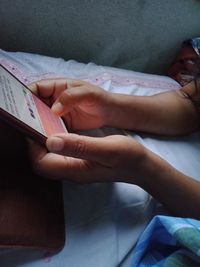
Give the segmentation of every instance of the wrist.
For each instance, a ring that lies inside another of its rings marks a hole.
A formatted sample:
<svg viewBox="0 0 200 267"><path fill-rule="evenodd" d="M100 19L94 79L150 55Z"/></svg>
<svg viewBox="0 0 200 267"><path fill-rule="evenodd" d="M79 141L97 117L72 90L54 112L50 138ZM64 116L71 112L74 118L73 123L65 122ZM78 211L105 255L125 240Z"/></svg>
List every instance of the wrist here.
<svg viewBox="0 0 200 267"><path fill-rule="evenodd" d="M154 184L154 181L153 183L155 177L159 177L160 175L163 171L163 165L165 163L161 158L145 147L141 145L142 149L139 156L137 161L133 162L132 163L132 167L130 172L130 176L131 178L126 181L126 182L135 184L147 191L149 191L148 189L150 185Z"/></svg>
<svg viewBox="0 0 200 267"><path fill-rule="evenodd" d="M150 172L153 173L153 170L151 169L153 160L153 152L150 151L144 146L138 142L131 138L129 138L129 141L127 146L123 146L123 151L126 151L126 156L121 157L123 162L124 160L123 167L123 179L121 182L131 183L139 186L142 187L146 181L146 178L148 178Z"/></svg>
<svg viewBox="0 0 200 267"><path fill-rule="evenodd" d="M108 103L109 103L109 111L106 118L105 122L105 126L130 130L143 130L143 126L145 125L149 115L148 108L148 98L146 97L136 96L124 95L126 94L111 93L110 96Z"/></svg>
<svg viewBox="0 0 200 267"><path fill-rule="evenodd" d="M127 128L126 125L127 120L128 122L128 115L126 111L126 108L128 104L128 96L122 94L114 93L109 93L109 97L107 99L107 106L106 110L107 110L105 118L105 126L113 127L118 128Z"/></svg>

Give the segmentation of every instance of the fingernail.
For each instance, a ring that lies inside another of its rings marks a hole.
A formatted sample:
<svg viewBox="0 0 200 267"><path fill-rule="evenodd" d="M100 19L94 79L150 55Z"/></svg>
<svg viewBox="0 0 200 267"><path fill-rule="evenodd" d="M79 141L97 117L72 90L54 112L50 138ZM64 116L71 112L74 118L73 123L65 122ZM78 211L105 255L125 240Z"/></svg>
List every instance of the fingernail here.
<svg viewBox="0 0 200 267"><path fill-rule="evenodd" d="M52 109L53 112L57 113L61 113L64 107L63 106L60 102L58 102L54 104L51 109Z"/></svg>
<svg viewBox="0 0 200 267"><path fill-rule="evenodd" d="M54 152L61 151L64 147L64 142L62 138L58 137L50 137L47 141L47 148L51 151L56 151Z"/></svg>

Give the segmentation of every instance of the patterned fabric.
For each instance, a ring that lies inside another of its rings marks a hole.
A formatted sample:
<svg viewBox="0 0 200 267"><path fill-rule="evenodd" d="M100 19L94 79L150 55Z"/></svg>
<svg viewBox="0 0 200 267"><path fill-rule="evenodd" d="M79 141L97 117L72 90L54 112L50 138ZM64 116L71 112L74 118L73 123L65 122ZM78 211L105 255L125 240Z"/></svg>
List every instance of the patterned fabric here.
<svg viewBox="0 0 200 267"><path fill-rule="evenodd" d="M191 44L196 53L200 56L200 37L197 38L193 39L190 40L190 42Z"/></svg>
<svg viewBox="0 0 200 267"><path fill-rule="evenodd" d="M200 266L200 221L192 219L174 217L164 216L155 216L149 224L141 236L135 248L133 255L131 267L146 267L150 266L179 267L195 267Z"/></svg>

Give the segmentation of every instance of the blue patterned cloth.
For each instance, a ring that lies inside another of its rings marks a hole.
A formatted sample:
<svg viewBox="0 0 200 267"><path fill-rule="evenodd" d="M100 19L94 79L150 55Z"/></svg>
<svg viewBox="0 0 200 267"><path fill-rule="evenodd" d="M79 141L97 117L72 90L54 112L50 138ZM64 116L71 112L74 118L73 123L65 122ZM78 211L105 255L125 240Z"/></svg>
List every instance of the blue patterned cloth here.
<svg viewBox="0 0 200 267"><path fill-rule="evenodd" d="M197 54L198 55L200 56L200 37L196 37L198 38L189 39L183 42L183 46L186 45L191 45Z"/></svg>
<svg viewBox="0 0 200 267"><path fill-rule="evenodd" d="M141 236L136 246L134 251L132 260L131 267L146 267L150 266L179 267L195 267L200 266L200 221L192 219L164 216L155 216L149 224Z"/></svg>
<svg viewBox="0 0 200 267"><path fill-rule="evenodd" d="M191 40L191 42L192 46L198 55L200 56L200 37L196 38L195 38Z"/></svg>

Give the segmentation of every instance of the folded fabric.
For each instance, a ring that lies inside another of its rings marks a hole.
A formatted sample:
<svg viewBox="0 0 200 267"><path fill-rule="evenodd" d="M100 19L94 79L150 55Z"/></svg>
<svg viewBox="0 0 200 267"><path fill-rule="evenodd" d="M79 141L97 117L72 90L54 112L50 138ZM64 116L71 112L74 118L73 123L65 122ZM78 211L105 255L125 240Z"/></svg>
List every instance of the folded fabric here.
<svg viewBox="0 0 200 267"><path fill-rule="evenodd" d="M166 216L155 216L149 224L141 236L136 246L134 251L132 260L131 267L135 267L160 266L170 267L174 266L179 267L195 267L200 266L200 221L192 219Z"/></svg>

